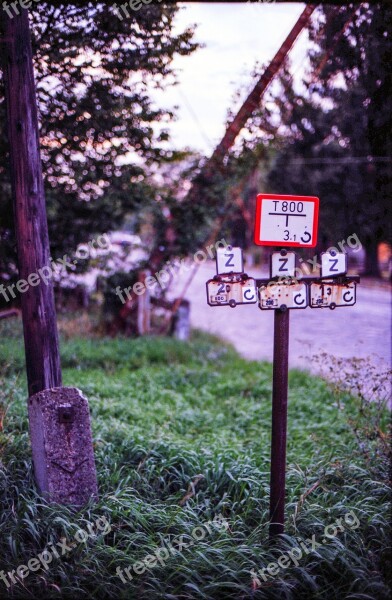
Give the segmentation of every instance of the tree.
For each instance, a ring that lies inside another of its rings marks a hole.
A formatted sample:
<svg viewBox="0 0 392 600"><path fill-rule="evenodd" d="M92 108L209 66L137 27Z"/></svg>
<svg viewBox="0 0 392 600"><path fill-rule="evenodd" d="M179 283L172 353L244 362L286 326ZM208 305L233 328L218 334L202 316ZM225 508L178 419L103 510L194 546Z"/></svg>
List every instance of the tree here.
<svg viewBox="0 0 392 600"><path fill-rule="evenodd" d="M179 34L173 34L173 21L178 9L175 5L148 5L130 13L129 18L121 20L116 16L111 2L85 2L74 0L70 3L51 1L33 4L31 14L36 80L41 126L40 134L45 180L52 255L57 257L76 249L78 243L89 240L93 235L119 227L126 214L139 206L155 199L158 190L147 181L146 168L150 164L161 164L177 157L168 147L168 136L165 126L173 116L173 112L155 107L149 93L150 89L176 83L171 61L177 55L188 55L198 47L192 40L192 27ZM11 193L7 167L7 150L2 83L0 78L0 280L17 275L11 204Z"/></svg>
<svg viewBox="0 0 392 600"><path fill-rule="evenodd" d="M390 67L392 59L391 33L392 7L380 3L376 4L349 5L331 18L331 9L323 8L318 22L311 31L311 40L316 44L309 54L311 69L307 92L298 95L290 85L283 86L285 90L284 101L289 108L286 124L286 142L269 177L269 184L273 190L281 192L315 194L321 197L321 243L332 243L340 237L356 232L367 250L367 275L378 275L377 252L378 242L391 241L390 220L392 99L390 93L392 78ZM319 36L320 27L324 27L323 35ZM326 51L328 60L324 58Z"/></svg>

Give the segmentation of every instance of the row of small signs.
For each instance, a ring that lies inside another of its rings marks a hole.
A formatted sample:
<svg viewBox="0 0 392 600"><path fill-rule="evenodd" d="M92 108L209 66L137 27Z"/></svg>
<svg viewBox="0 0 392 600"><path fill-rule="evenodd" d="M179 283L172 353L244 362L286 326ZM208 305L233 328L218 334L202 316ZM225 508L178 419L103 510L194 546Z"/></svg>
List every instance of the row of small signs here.
<svg viewBox="0 0 392 600"><path fill-rule="evenodd" d="M288 308L293 309L316 308L353 306L356 302L356 283L352 278L346 277L347 269L347 257L344 253L326 252L321 255L321 278L311 278L307 281L297 281L297 258L294 252L283 250L272 254L270 266L270 280L256 280L244 274L243 256L241 248L228 247L217 251L217 276L207 282L207 301L210 306L229 306L234 307L238 305L259 303L260 310L270 310Z"/></svg>
<svg viewBox="0 0 392 600"><path fill-rule="evenodd" d="M244 270L243 253L241 248L228 246L227 248L219 248L217 251L217 275L234 274L242 274ZM282 250L279 252L275 252L271 255L270 270L270 277L296 277L298 270L298 259L296 253L291 251ZM347 255L344 253L340 253L333 251L321 253L321 278L347 275Z"/></svg>
<svg viewBox="0 0 392 600"><path fill-rule="evenodd" d="M338 283L332 279L315 282L281 283L273 280L257 281L244 275L223 278L218 277L207 282L207 301L210 306L229 306L234 307L238 305L259 303L259 308L263 310L270 310L286 308L294 309L317 308L329 308L333 309L337 307L352 306L356 303L356 282L350 281Z"/></svg>
<svg viewBox="0 0 392 600"><path fill-rule="evenodd" d="M290 251L282 250L279 252L274 252L271 257L270 270L270 278L286 276L291 277L296 277L297 271L301 271L298 266L297 261L298 261L296 253ZM333 251L321 253L321 258L320 273L322 278L342 276L347 274L347 255L344 253L340 253Z"/></svg>

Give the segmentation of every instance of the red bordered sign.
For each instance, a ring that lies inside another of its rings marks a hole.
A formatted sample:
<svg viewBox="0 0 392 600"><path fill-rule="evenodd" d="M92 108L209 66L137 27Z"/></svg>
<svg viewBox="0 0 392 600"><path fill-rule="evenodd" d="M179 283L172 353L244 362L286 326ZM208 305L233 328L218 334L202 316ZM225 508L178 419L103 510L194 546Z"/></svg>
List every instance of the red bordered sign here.
<svg viewBox="0 0 392 600"><path fill-rule="evenodd" d="M265 246L302 247L314 248L317 243L319 204L319 197L266 194L258 194L256 204L256 216L254 240L256 245Z"/></svg>

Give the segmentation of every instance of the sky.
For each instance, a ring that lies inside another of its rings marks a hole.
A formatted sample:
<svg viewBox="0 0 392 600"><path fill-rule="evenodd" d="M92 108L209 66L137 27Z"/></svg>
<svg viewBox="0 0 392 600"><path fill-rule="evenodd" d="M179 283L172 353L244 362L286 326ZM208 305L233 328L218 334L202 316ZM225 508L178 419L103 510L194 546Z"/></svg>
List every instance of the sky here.
<svg viewBox="0 0 392 600"><path fill-rule="evenodd" d="M178 106L177 114L178 120L169 127L174 145L178 148L189 147L209 156L224 134L227 111L233 104L232 100L234 92L241 87L243 99L247 95L252 80L251 74L256 62L268 63L272 58L297 20L304 8L304 4L292 3L257 3L248 4L244 2L221 4L215 3L207 4L195 3L182 4L177 19L176 26L180 32L188 25L197 24L195 40L206 46L190 56L175 58L174 67L178 73L179 84L155 95L158 104L168 107ZM307 34L303 32L290 54L294 72L302 73L307 43Z"/></svg>

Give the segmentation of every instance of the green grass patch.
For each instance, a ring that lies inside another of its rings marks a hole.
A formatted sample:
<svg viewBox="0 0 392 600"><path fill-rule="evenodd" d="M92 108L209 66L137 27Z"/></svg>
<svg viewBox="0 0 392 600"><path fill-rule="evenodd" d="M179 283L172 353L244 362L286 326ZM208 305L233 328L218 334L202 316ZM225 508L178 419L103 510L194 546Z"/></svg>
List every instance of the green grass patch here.
<svg viewBox="0 0 392 600"><path fill-rule="evenodd" d="M89 398L101 499L79 511L47 503L38 493L33 479L26 412L26 390L20 324L7 322L0 324L0 498L2 509L0 520L0 570L8 574L63 538L71 542L76 532L103 517L110 525L110 533L91 538L60 558L8 588L0 578L0 598L185 599L293 598L348 599L387 598L390 552L387 411L375 403L366 404L347 393L336 394L326 382L299 371L290 372L286 534L272 548L268 543L269 478L271 414L271 364L243 361L232 348L213 337L195 332L189 344L163 338L125 339L73 338L62 341L64 384L79 387ZM252 581L251 570L258 572L312 536L322 545L272 576ZM193 544L146 569L124 583L115 571L119 567L124 570L183 536L182 542ZM341 518L345 529L323 542L325 526L333 526ZM203 525L220 515L227 520L228 528ZM204 537L198 541L191 535L195 527L204 527ZM355 527L347 524L350 514L355 516Z"/></svg>

